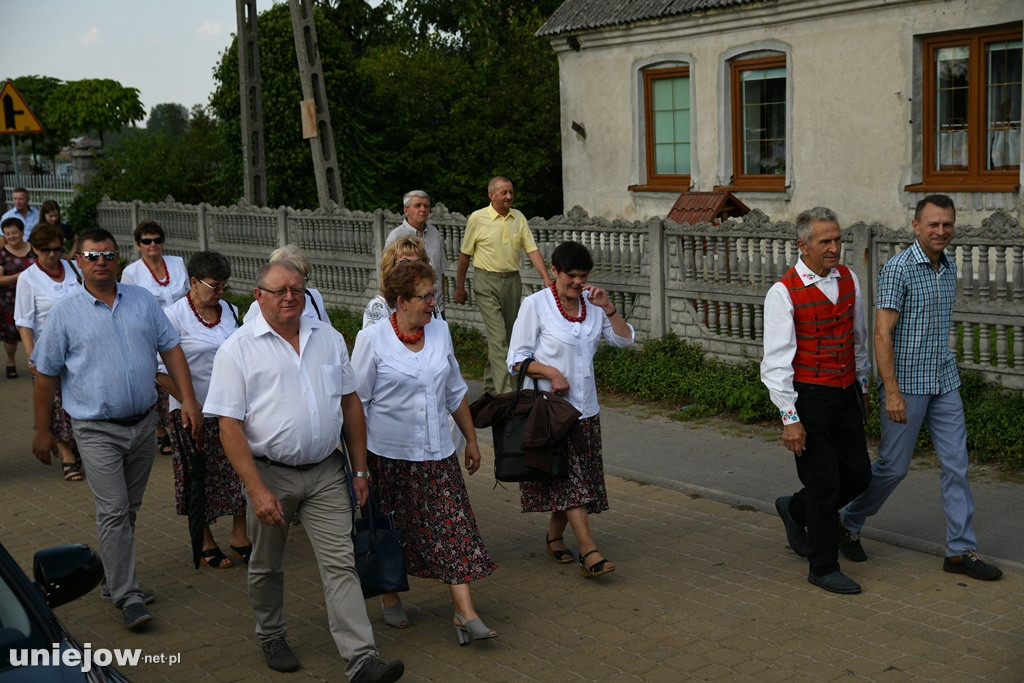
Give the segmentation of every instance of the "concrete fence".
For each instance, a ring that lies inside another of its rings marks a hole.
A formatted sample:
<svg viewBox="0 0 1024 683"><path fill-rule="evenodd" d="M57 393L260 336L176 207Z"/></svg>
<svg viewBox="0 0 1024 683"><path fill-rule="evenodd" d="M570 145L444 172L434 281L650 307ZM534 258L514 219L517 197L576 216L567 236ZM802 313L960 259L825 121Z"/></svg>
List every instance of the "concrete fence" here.
<svg viewBox="0 0 1024 683"><path fill-rule="evenodd" d="M593 217L577 207L564 216L529 221L545 261L558 243L572 238L590 247L596 263L589 280L607 289L642 338L658 338L670 333L696 343L717 358L731 362L761 358L764 296L768 288L794 263L798 254L793 224L773 221L757 209L741 219L682 226L664 218L632 223ZM113 233L131 259L132 230L142 220L157 220L167 233L166 252L184 257L209 248L223 253L231 260L235 289L252 287L257 270L274 248L292 242L307 252L314 264L310 284L320 290L328 304L360 312L377 291L377 260L388 232L402 221L401 215L382 210L373 211L268 209L242 204L229 207L183 205L170 199L156 204L103 201L99 207L99 224ZM959 262L959 292L950 344L964 365L1007 387L1024 389L1024 233L1018 219L998 210L978 226L959 226L949 254ZM843 229L843 261L858 275L867 303L874 302L876 275L884 262L914 241L911 229L858 222ZM449 265L445 275L447 292L454 292L455 268L467 218L437 204L430 218L442 234ZM446 303L448 320L483 329L468 286L470 301L465 305ZM543 283L524 258L524 294L537 290ZM869 321L873 321L873 306L866 306Z"/></svg>

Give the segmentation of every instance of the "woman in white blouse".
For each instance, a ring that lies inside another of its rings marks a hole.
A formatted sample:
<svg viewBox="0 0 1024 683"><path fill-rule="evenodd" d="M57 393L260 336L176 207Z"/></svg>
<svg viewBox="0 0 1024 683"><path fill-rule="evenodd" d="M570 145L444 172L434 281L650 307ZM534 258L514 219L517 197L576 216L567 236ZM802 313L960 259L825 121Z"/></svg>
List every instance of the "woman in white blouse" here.
<svg viewBox="0 0 1024 683"><path fill-rule="evenodd" d="M217 417L206 417L204 421L204 439L202 444L194 443L189 430L183 428L177 388L162 367L158 379L171 395L170 410L176 509L179 515L188 515L190 487L196 483L194 470L200 449L205 458L204 486L206 505L201 560L211 568L229 568L234 564L217 546L210 527L220 516L233 516L228 545L239 559L247 562L252 548L246 532L246 504L240 480L227 459L221 443ZM203 405L209 390L214 358L221 345L241 325L236 308L222 299L231 271L229 261L220 253L210 251L197 253L189 259L188 270L191 288L186 295L164 311L180 338L180 345L188 363L197 400Z"/></svg>
<svg viewBox="0 0 1024 683"><path fill-rule="evenodd" d="M453 621L459 645L497 636L477 615L470 594L470 582L490 574L496 567L485 548L476 523L447 422L447 414L452 414L466 440L465 465L470 476L480 468L480 455L466 397L468 388L460 373L446 321L434 318L434 271L427 263L415 262L397 265L385 282L384 295L393 312L388 319L359 331L351 358L367 420L367 442L371 489L383 510L394 511L396 527L406 530L407 571L410 575L437 579L449 585L455 608ZM410 625L397 593L381 596L386 622L399 629Z"/></svg>
<svg viewBox="0 0 1024 683"><path fill-rule="evenodd" d="M572 562L574 557L562 541L565 527L570 525L579 549L579 564L585 577L590 578L614 571L616 565L602 556L591 536L589 516L608 509L607 493L604 481L599 411L592 359L602 338L618 348L633 344L634 332L603 289L588 284L588 276L593 267L593 259L588 249L579 243L568 241L557 246L551 257L552 285L524 299L513 327L507 359L510 372L516 374L522 361L528 358L536 359L527 368L527 376L538 380L538 388L562 395L581 412L580 425L586 438L587 448L578 452L570 445L567 450L569 477L520 483L522 511L551 512L545 539L548 551L558 563Z"/></svg>
<svg viewBox="0 0 1024 683"><path fill-rule="evenodd" d="M76 291L80 286L76 272L71 263L60 259L65 250L62 232L54 226L39 225L32 232L29 241L37 257L36 263L22 272L18 280L15 295L14 321L25 348L27 357L31 359L35 343L43 329L45 318L55 302ZM69 415L62 409L62 395L59 376L56 381L55 396L51 417L51 427L61 459L63 476L66 481L83 481L82 463L73 450L74 438Z"/></svg>
<svg viewBox="0 0 1024 683"><path fill-rule="evenodd" d="M163 255L165 236L163 228L154 221L142 221L132 234L141 258L123 268L120 282L143 287L152 293L162 308L166 308L183 297L190 289L189 278L183 258L177 256ZM169 429L168 396L162 387L158 387L157 408L161 419L156 431L160 454L169 455L173 452L167 430Z"/></svg>
<svg viewBox="0 0 1024 683"><path fill-rule="evenodd" d="M273 251L269 258L268 262L281 261L286 261L292 264L302 272L305 280L309 280L312 264L308 256L294 244L287 244ZM316 289L306 287L305 292L305 303L302 315L311 319L330 323L321 293ZM243 322L247 322L260 313L259 302L254 300L251 304L244 317Z"/></svg>
<svg viewBox="0 0 1024 683"><path fill-rule="evenodd" d="M418 261L429 263L424 240L415 236L408 236L397 239L384 248L379 262L380 276L380 294L371 299L364 310L362 327L365 328L378 321L387 318L393 312L384 297L385 281L397 264Z"/></svg>

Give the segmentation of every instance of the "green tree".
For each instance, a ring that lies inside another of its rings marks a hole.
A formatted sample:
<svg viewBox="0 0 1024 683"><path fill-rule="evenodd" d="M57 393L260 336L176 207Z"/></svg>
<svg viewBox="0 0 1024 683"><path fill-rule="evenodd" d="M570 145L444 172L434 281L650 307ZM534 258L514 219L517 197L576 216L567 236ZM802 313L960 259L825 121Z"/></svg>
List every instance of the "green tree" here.
<svg viewBox="0 0 1024 683"><path fill-rule="evenodd" d="M161 103L151 109L149 117L146 122L147 131L166 133L173 137L179 137L186 132L189 120L189 112L184 105L177 103Z"/></svg>
<svg viewBox="0 0 1024 683"><path fill-rule="evenodd" d="M145 119L145 111L139 99L139 89L123 86L113 79L87 79L69 82L54 92L47 101L47 113L53 124L65 139L93 130L97 130L102 144L105 131L120 131L125 125Z"/></svg>

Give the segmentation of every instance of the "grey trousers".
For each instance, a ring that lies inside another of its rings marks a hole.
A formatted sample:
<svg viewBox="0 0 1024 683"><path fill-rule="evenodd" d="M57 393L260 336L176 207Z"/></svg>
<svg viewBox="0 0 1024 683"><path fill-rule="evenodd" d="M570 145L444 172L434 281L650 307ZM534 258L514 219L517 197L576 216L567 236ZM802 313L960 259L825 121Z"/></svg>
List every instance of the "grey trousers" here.
<svg viewBox="0 0 1024 683"><path fill-rule="evenodd" d="M522 298L522 281L519 273L499 274L481 270L474 270L473 286L475 299L484 322L488 348L488 358L484 368L483 377L486 393L499 394L514 390L515 384L507 366L508 349L513 327L517 317Z"/></svg>
<svg viewBox="0 0 1024 683"><path fill-rule="evenodd" d="M337 452L306 472L255 461L263 482L280 501L285 519L290 521L297 514L312 544L323 584L330 631L341 656L347 660L346 675L350 678L356 674L366 658L377 653L372 630L354 563L354 554L351 537L352 506L341 454ZM247 493L247 528L253 547L248 567L248 590L257 623L256 633L261 642L286 636L287 626L283 613L284 593L283 558L290 525L270 526L259 522Z"/></svg>
<svg viewBox="0 0 1024 683"><path fill-rule="evenodd" d="M83 421L72 419L72 428L84 465L86 477L94 498L99 549L104 568L104 593L109 593L114 604L121 608L130 603L143 603L143 598L135 569L136 551L134 532L137 511L141 505L155 456L154 435L159 416L155 410L133 427L125 427L102 421Z"/></svg>

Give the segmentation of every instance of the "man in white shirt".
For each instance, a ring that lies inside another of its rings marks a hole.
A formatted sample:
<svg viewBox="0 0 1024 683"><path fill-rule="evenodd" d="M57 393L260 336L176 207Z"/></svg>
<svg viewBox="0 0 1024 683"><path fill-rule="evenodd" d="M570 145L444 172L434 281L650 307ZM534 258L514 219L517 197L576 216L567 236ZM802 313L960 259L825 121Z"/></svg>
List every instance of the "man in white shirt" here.
<svg viewBox="0 0 1024 683"><path fill-rule="evenodd" d="M412 190L403 195L403 212L406 217L401 225L392 230L386 238L385 247L401 237L416 236L424 240L430 265L435 270L435 300L434 317L444 318L444 275L447 265L443 244L438 229L427 222L431 211L431 202L428 194L421 190Z"/></svg>
<svg viewBox="0 0 1024 683"><path fill-rule="evenodd" d="M32 231L39 221L40 215L38 210L29 206L29 191L21 186L12 190L12 198L14 206L0 217L0 221L4 220L10 217L17 217L24 223L24 230L23 239L28 241ZM0 245L4 242L0 241Z"/></svg>
<svg viewBox="0 0 1024 683"><path fill-rule="evenodd" d="M784 446L794 453L798 475L804 488L792 496L777 498L775 506L783 521L791 549L809 561L808 582L831 592L846 594L860 593L860 586L840 571L838 560L840 533L838 511L867 487L871 473L863 427L868 408L866 385L870 367L865 343L866 333L859 285L853 271L840 264L841 234L836 214L820 206L800 213L796 221L797 243L802 256L767 293L764 310L764 353L760 375L782 417Z"/></svg>
<svg viewBox="0 0 1024 683"><path fill-rule="evenodd" d="M272 261L261 268L254 293L263 314L241 328L217 351L204 412L218 416L224 450L246 489L248 524L253 547L248 566L248 590L258 626L256 630L269 667L277 671L293 671L300 665L286 642L287 625L283 613L284 587L283 556L291 519L297 515L312 543L323 580L331 633L341 655L347 660L346 675L355 683L399 680L405 669L401 660L383 661L378 655L354 563L351 500L338 442L340 432L348 443L354 476L352 484L359 506L364 504L368 495L365 421L344 339L331 325L302 316L305 300L305 281L298 267L287 261Z"/></svg>

